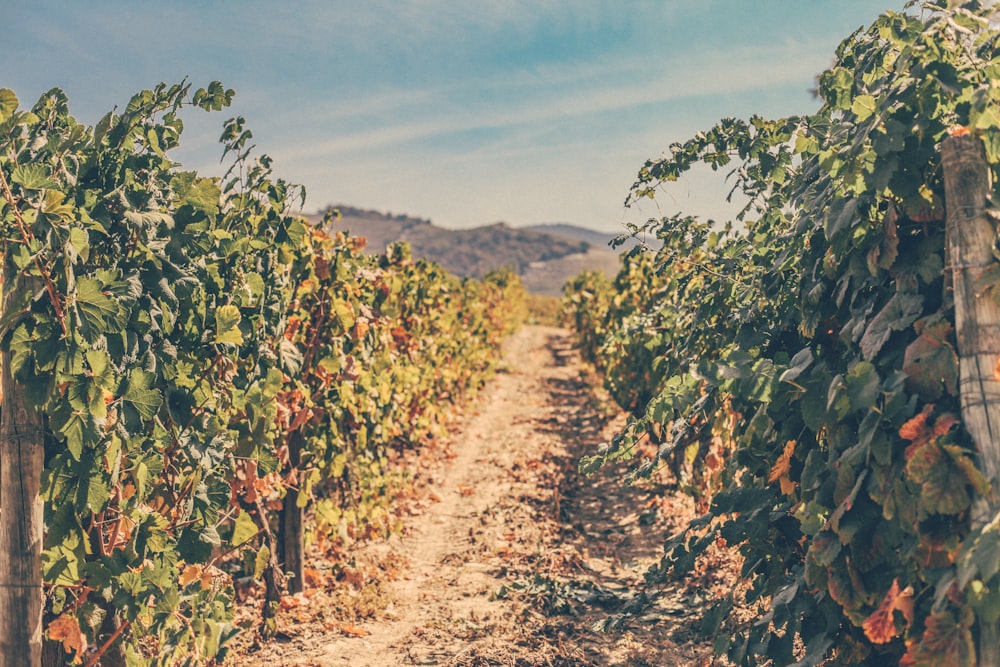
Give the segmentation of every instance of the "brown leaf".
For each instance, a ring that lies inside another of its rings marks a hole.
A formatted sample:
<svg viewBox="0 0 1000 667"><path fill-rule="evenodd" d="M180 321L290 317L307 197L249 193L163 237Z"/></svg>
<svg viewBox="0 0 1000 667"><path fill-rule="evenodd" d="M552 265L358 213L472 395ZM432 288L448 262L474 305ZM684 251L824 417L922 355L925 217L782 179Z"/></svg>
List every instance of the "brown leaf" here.
<svg viewBox="0 0 1000 667"><path fill-rule="evenodd" d="M790 471L790 461L796 445L796 440L789 440L786 444L783 452L776 461L770 472L768 481L773 482L777 481L787 476Z"/></svg>
<svg viewBox="0 0 1000 667"><path fill-rule="evenodd" d="M927 405L924 410L904 423L900 428L898 432L899 436L904 439L913 442L918 442L929 437L930 431L927 426L927 419L933 406Z"/></svg>
<svg viewBox="0 0 1000 667"><path fill-rule="evenodd" d="M304 408L296 412L295 416L292 420L287 430L290 432L294 431L298 429L312 418L313 412L311 408Z"/></svg>
<svg viewBox="0 0 1000 667"><path fill-rule="evenodd" d="M865 620L863 627L865 634L872 643L881 644L888 643L900 634L896 627L893 612L899 610L908 624L912 623L913 617L913 589L909 586L901 591L898 583L898 579L894 579L892 585L887 593L878 609Z"/></svg>
<svg viewBox="0 0 1000 667"><path fill-rule="evenodd" d="M890 203L882 222L883 232L883 240L881 246L881 252L876 264L879 268L888 269L892 266L898 256L899 237L896 223L899 218L894 205Z"/></svg>
<svg viewBox="0 0 1000 667"><path fill-rule="evenodd" d="M358 626L347 624L340 624L340 632L346 636L359 637L364 637L370 634L368 631Z"/></svg>
<svg viewBox="0 0 1000 667"><path fill-rule="evenodd" d="M66 613L61 615L49 623L47 631L50 640L61 642L65 651L73 655L73 664L80 664L82 660L81 656L87 647L87 641L81 630L78 620L73 614Z"/></svg>
<svg viewBox="0 0 1000 667"><path fill-rule="evenodd" d="M320 587L325 585L325 578L321 572L313 568L306 567L304 570L304 582L308 585L314 587Z"/></svg>

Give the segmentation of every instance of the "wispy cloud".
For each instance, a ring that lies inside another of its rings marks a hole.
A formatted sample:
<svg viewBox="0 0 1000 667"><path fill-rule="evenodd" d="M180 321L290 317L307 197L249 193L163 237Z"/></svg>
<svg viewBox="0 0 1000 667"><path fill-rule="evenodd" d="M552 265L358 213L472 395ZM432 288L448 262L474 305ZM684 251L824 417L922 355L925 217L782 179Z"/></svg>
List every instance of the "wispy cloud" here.
<svg viewBox="0 0 1000 667"><path fill-rule="evenodd" d="M560 68L559 85L554 90L550 81L523 74L489 82L490 100L471 101L463 109L440 101L460 98L461 90L455 87L445 87L412 95L400 106L393 106L397 113L385 123L379 122L380 112L401 102L400 96L364 98L355 106L330 108L324 120L331 138L315 141L301 142L285 151L290 158L299 159L322 155L345 155L366 152L479 130L513 131L554 124L572 123L578 118L646 107L660 106L695 97L724 94L730 95L797 82L808 82L816 72L815 58L804 58L801 45L790 45L745 49L733 58L714 62L685 58L664 64L662 73L643 78L639 63L599 66L602 71L619 71L623 77L592 83L594 67L586 64L576 69ZM339 132L335 121L366 116L373 120L363 131Z"/></svg>
<svg viewBox="0 0 1000 667"><path fill-rule="evenodd" d="M503 219L515 222L566 220L608 226L621 217L621 201L641 161L724 115L808 112L811 78L827 64L837 40L878 13L870 0L745 3L722 0L506 0L473 3L450 0L368 0L361 2L243 0L240 4L183 0L157 5L121 0L91 0L86 3L37 0L4 10L10 39L0 64L25 100L55 85L66 85L75 111L88 123L141 88L190 75L197 85L216 78L239 91L231 113L245 115L263 151L275 157L279 175L306 184L316 207L336 201L421 214L453 226ZM220 118L193 114L180 158L190 167L216 169ZM678 200L712 211L719 188L675 190ZM881 0L899 9L905 0Z"/></svg>

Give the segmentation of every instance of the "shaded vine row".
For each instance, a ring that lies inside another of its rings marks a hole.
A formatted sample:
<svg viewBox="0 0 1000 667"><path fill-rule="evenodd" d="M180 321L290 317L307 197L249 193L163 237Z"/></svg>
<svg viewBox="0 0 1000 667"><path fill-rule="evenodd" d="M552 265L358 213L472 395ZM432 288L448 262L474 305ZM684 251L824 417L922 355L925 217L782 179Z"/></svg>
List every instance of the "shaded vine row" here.
<svg viewBox="0 0 1000 667"><path fill-rule="evenodd" d="M945 199L940 146L951 135L968 135L979 141L994 185L1000 175L1000 34L981 2L912 2L904 12L888 12L840 43L834 65L818 77L819 110L812 115L775 119L725 120L642 167L627 203L653 196L698 163L729 169L735 192L749 201L735 222L724 226L682 215L653 220L632 230L656 236L663 248L629 257L614 282L586 273L567 285L565 307L576 326L583 351L604 373L609 390L635 417L613 441L581 464L590 473L608 461L635 457L646 439L658 445L657 457L637 463L633 477L666 470L699 499L705 514L665 543L665 558L646 575L652 585L691 571L701 553L719 541L740 549L748 589L737 598L720 599L702 624L718 651L737 664L974 665L982 652L976 642L994 631L1000 615L1000 532L995 516L983 526L970 522L971 506L992 489L961 416L954 302L945 247ZM759 607L760 621L746 627L736 625L728 613L736 603ZM998 299L996 263L979 282L980 298Z"/></svg>

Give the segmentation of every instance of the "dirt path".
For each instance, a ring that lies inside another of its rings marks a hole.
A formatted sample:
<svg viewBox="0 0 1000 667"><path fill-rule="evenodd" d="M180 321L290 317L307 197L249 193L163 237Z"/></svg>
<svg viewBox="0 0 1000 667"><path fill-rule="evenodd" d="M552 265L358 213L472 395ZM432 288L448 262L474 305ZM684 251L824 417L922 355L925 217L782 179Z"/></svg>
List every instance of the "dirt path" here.
<svg viewBox="0 0 1000 667"><path fill-rule="evenodd" d="M403 537L365 543L350 551L350 567L338 572L339 592L323 577L324 563L313 563L313 590L286 604L279 620L280 642L237 655L226 664L377 667L400 665L503 666L622 665L708 665L708 643L694 636L692 609L716 587L724 588L723 574L705 576L695 591L690 585L672 590L636 629L601 634L590 627L613 613L631 596L648 564L656 560L664 533L673 530L692 510L661 487L623 488L612 473L585 479L575 473L578 458L609 438L623 422L598 403L564 329L528 326L509 340L505 352L506 367L456 424L444 455L418 472L416 482L423 495L413 502Z"/></svg>

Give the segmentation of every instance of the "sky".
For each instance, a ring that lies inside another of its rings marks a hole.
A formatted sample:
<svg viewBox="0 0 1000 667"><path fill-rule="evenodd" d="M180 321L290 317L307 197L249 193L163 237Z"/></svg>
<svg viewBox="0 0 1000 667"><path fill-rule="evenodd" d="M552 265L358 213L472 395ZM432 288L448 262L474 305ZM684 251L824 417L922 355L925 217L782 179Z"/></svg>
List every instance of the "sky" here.
<svg viewBox="0 0 1000 667"><path fill-rule="evenodd" d="M0 0L6 36L0 58L0 87L12 88L26 108L53 86L65 90L77 120L91 125L142 89L187 78L198 88L216 79L238 92L232 106L220 113L188 112L177 161L206 175L222 174L218 137L226 118L244 116L260 152L272 156L276 176L307 187L306 213L339 204L422 217L449 228L464 228L503 221L515 226L565 222L605 231L621 231L622 224L681 211L718 219L731 215L722 178L703 169L640 208L625 209L624 200L642 164L724 117L779 116L815 111L819 105L811 93L816 76L833 62L836 44L886 10L902 11L905 0L271 0L31 0Z"/></svg>

